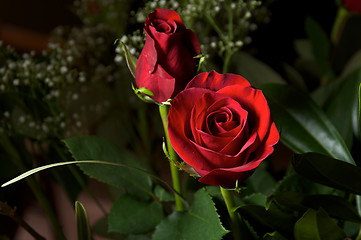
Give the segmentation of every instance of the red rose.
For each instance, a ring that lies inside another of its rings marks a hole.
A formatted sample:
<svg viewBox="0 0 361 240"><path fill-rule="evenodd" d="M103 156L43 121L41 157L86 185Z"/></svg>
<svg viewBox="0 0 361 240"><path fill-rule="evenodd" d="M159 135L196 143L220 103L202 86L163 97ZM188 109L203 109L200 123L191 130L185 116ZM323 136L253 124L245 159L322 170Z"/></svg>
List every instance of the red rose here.
<svg viewBox="0 0 361 240"><path fill-rule="evenodd" d="M211 185L234 186L237 180L241 182L251 175L260 163L273 152L273 146L279 141L279 134L271 117L268 104L261 90L254 89L246 79L238 75L232 74L219 74L214 71L199 74L192 79L183 91L176 96L171 102L168 118L168 126L170 141L178 155L202 177L198 181Z"/></svg>
<svg viewBox="0 0 361 240"><path fill-rule="evenodd" d="M346 9L351 12L355 12L361 14L361 1L359 0L343 0L343 4Z"/></svg>
<svg viewBox="0 0 361 240"><path fill-rule="evenodd" d="M150 14L145 22L146 41L137 63L135 77L138 88L144 87L149 90L155 95L153 99L159 102L164 102L171 98L184 89L188 82L193 78L196 73L198 61L195 57L200 54L200 45L194 33L185 27L180 17L175 11L168 9L157 9Z"/></svg>

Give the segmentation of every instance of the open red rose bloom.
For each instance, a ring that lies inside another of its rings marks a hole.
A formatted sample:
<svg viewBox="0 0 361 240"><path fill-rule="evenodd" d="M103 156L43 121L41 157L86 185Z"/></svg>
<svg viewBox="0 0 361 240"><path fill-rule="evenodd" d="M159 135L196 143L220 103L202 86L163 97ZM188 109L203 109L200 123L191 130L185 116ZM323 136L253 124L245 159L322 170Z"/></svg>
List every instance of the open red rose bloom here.
<svg viewBox="0 0 361 240"><path fill-rule="evenodd" d="M184 91L180 92L171 102L168 118L169 122L168 127L171 144L180 157L196 171L201 177L199 181L206 184L234 187L237 181L241 182L251 175L260 163L273 152L273 146L279 141L279 134L271 117L268 104L262 92L253 88L245 78L234 74L221 74L214 71L207 73L202 73L193 78L186 87Z"/></svg>

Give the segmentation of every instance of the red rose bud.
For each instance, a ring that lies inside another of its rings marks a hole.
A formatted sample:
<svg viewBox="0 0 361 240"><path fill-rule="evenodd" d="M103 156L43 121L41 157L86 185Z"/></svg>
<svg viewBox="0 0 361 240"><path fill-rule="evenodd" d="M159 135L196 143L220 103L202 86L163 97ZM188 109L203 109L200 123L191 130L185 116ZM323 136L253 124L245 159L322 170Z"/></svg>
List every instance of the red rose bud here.
<svg viewBox="0 0 361 240"><path fill-rule="evenodd" d="M219 74L214 71L199 74L192 79L183 91L178 94L171 102L168 118L168 126L170 141L178 155L198 173L201 177L199 181L206 184L234 187L237 181L241 182L250 176L261 162L273 152L273 147L279 140L279 134L271 117L269 107L262 91L253 88L245 78L234 74Z"/></svg>
<svg viewBox="0 0 361 240"><path fill-rule="evenodd" d="M343 4L344 6L348 11L357 13L361 14L361 0L343 0Z"/></svg>
<svg viewBox="0 0 361 240"><path fill-rule="evenodd" d="M145 45L138 60L135 75L136 84L138 88L144 87L149 90L154 94L153 99L158 102L164 102L178 94L196 74L199 59L193 57L200 55L200 45L194 33L185 27L180 17L175 11L168 9L157 9L150 14L145 22L145 28L146 38Z"/></svg>

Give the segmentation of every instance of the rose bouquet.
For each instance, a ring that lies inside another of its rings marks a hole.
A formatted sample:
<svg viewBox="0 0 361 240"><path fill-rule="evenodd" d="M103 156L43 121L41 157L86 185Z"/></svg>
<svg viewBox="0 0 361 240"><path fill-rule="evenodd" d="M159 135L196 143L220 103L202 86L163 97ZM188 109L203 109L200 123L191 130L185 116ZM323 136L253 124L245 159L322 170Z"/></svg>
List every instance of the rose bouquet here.
<svg viewBox="0 0 361 240"><path fill-rule="evenodd" d="M142 10L134 15L144 22L144 38L123 37L117 41L116 58L127 71L134 94L130 97L135 107L128 112L138 112L134 119L137 138L129 138L129 144L119 148L114 142L98 136L78 136L62 140L72 160L53 163L33 169L6 183L3 187L44 169L76 164L84 174L103 183L115 197L109 211L105 211L105 217L90 227L86 206L79 202L75 204L78 239L91 239L95 234L114 239L293 239L297 240L310 239L361 239L361 172L359 158L361 116L360 98L361 68L359 53L350 54L350 50L361 49L361 44L348 45L347 51L342 51L350 40L350 30L354 29L354 21L360 21L358 1L344 1L339 7L330 39L315 20L307 18L305 24L309 41L299 40L294 43L300 56L296 65L283 64L282 76L241 49L250 40L245 33L252 30L250 15L264 16L257 1L223 1L219 4L212 1L192 1L185 5L156 1L145 5L146 16ZM0 212L15 219L14 210L1 201ZM317 87L307 85L304 76L321 79ZM309 70L309 55L314 56L312 67L317 66L317 71ZM29 226L28 231L37 239L44 239ZM127 136L126 129L121 132L112 130L115 135ZM198 23L197 17L202 18L207 24ZM351 59L346 64L341 59ZM199 4L197 12L194 4ZM66 238L59 233L58 238ZM302 75L302 70L309 74Z"/></svg>

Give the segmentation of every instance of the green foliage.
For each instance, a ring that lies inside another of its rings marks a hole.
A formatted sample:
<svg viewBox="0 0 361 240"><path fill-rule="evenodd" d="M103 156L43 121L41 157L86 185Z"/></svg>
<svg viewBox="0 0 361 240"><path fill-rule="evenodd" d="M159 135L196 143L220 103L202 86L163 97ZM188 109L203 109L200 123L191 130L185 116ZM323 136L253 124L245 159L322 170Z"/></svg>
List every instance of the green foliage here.
<svg viewBox="0 0 361 240"><path fill-rule="evenodd" d="M316 152L328 155L350 163L355 163L346 145L341 136L322 110L304 93L292 87L274 84L267 84L261 88L266 96L274 119L279 130L280 130L281 141L296 153Z"/></svg>
<svg viewBox="0 0 361 240"><path fill-rule="evenodd" d="M361 168L340 160L334 159L330 157L320 154L316 153L305 153L307 154L295 155L292 161L294 167L296 172L305 177L311 180L330 187L343 190L348 192L357 194L361 194Z"/></svg>
<svg viewBox="0 0 361 240"><path fill-rule="evenodd" d="M321 209L317 210L309 209L297 222L295 225L294 234L295 240L337 240L345 238L345 234L335 222Z"/></svg>
<svg viewBox="0 0 361 240"><path fill-rule="evenodd" d="M125 190L132 195L142 199L147 199L152 195L153 195L151 191L152 185L150 178L145 172L141 170L141 166L138 162L136 158L123 150L120 149L110 142L101 138L93 136L85 136L64 140L64 141L69 150L77 161L88 160L96 160L118 164L123 166L116 166L96 164L79 164L79 167L83 170L85 174L102 182L113 185Z"/></svg>
<svg viewBox="0 0 361 240"><path fill-rule="evenodd" d="M234 61L236 65L232 67L235 68L238 73L250 81L253 86L259 87L263 84L268 83L272 83L285 84L285 80L276 72L272 68L253 57L251 55L244 52L238 52L233 55Z"/></svg>
<svg viewBox="0 0 361 240"><path fill-rule="evenodd" d="M87 211L86 210L82 204L78 201L76 201L75 204L75 208L76 218L77 228L78 240L91 240L91 233L90 228Z"/></svg>
<svg viewBox="0 0 361 240"><path fill-rule="evenodd" d="M263 235L267 233L271 233L277 230L283 236L288 239L292 236L293 232L292 233L293 226L296 221L295 217L291 213L282 211L276 206L272 205L272 207L267 210L262 206L254 205L248 204L250 205L244 205L237 208L237 212L239 212L243 218L245 218L255 230L259 233Z"/></svg>
<svg viewBox="0 0 361 240"><path fill-rule="evenodd" d="M276 182L272 176L267 170L265 165L260 165L253 174L247 181L247 188L248 188L257 193L261 193L265 195L268 195L276 185Z"/></svg>
<svg viewBox="0 0 361 240"><path fill-rule="evenodd" d="M353 137L353 116L354 112L357 112L358 106L358 87L361 82L361 67L351 73L344 79L343 83L340 87L337 92L327 104L326 107L326 112L330 119L337 129L342 137L349 147L351 149Z"/></svg>
<svg viewBox="0 0 361 240"><path fill-rule="evenodd" d="M134 78L135 78L135 72L137 63L137 59L132 55L130 53L128 50L127 46L122 42L120 42L120 43L125 54L127 65L129 70Z"/></svg>
<svg viewBox="0 0 361 240"><path fill-rule="evenodd" d="M150 231L161 221L163 217L162 206L159 202L153 201L145 201L137 200L132 197L128 195L124 195L117 199L114 203L110 211L108 219L109 223L109 232L115 232L123 234L137 234L146 233Z"/></svg>
<svg viewBox="0 0 361 240"><path fill-rule="evenodd" d="M171 239L175 240L186 239L220 239L228 232L221 224L212 199L204 189L201 189L195 193L193 203L188 211L184 212L174 212L161 222L157 227L152 238L154 240L166 240Z"/></svg>
<svg viewBox="0 0 361 240"><path fill-rule="evenodd" d="M332 79L334 76L334 74L330 64L330 42L327 35L316 21L309 17L308 17L305 24L306 26L306 31L311 41L312 51L315 58L322 72L327 78Z"/></svg>
<svg viewBox="0 0 361 240"><path fill-rule="evenodd" d="M361 222L361 219L354 205L344 198L342 197L331 195L325 195L317 194L313 195L290 191L284 191L277 194L271 196L271 201L273 201L277 204L287 208L291 210L295 210L303 213L309 208L316 210L320 208L324 209L325 212L332 217L339 219L357 222Z"/></svg>

